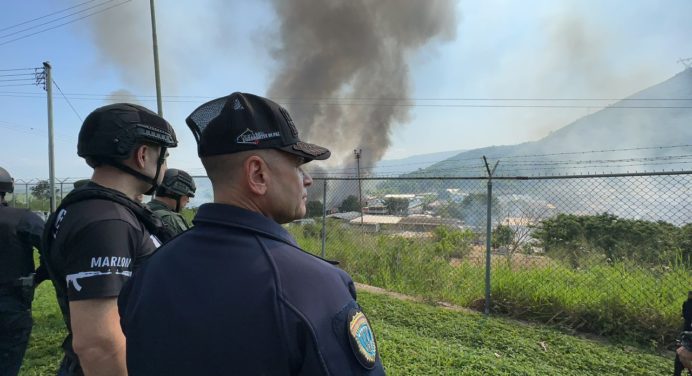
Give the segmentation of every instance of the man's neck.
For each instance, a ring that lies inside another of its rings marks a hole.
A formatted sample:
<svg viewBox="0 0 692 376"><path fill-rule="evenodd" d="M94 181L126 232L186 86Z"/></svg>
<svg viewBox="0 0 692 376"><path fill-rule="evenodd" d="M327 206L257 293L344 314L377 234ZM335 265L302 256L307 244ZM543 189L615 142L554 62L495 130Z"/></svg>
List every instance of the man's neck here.
<svg viewBox="0 0 692 376"><path fill-rule="evenodd" d="M142 186L143 182L131 175L123 172L111 166L104 165L106 166L100 166L95 169L91 179L95 183L104 187L118 191L124 194L130 199L135 200L135 197L139 194L144 193Z"/></svg>
<svg viewBox="0 0 692 376"><path fill-rule="evenodd" d="M175 211L176 207L176 201L172 199L167 197L161 196L157 196L152 200L154 200L162 204L172 211Z"/></svg>

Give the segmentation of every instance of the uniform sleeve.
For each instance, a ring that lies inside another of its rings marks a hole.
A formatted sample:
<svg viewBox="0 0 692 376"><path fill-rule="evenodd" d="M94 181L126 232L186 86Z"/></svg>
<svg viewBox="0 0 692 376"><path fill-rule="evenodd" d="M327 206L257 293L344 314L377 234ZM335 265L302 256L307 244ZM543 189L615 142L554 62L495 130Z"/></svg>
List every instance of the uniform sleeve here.
<svg viewBox="0 0 692 376"><path fill-rule="evenodd" d="M80 231L67 243L65 270L68 297L70 301L88 299L112 297L118 296L122 287L132 274L134 251L138 245L136 230L129 223L119 220L108 220L93 223Z"/></svg>
<svg viewBox="0 0 692 376"><path fill-rule="evenodd" d="M327 373L326 367L321 359L319 350L317 347L311 330L305 322L300 318L291 314L288 318L287 323L287 341L291 371L291 375L299 376L318 375Z"/></svg>
<svg viewBox="0 0 692 376"><path fill-rule="evenodd" d="M17 226L17 235L25 242L32 245L35 249L41 250L41 239L45 223L39 216L32 212L27 212L20 220Z"/></svg>

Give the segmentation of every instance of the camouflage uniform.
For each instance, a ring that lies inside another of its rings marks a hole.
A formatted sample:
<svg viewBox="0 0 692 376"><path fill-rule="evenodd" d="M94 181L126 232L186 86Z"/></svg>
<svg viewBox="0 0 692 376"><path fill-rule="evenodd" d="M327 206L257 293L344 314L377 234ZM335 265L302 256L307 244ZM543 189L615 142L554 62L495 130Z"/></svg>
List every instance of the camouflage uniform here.
<svg viewBox="0 0 692 376"><path fill-rule="evenodd" d="M146 205L154 214L156 216L161 219L164 223L173 233L178 234L191 228L192 226L181 214L172 210L166 205L160 201L153 199Z"/></svg>

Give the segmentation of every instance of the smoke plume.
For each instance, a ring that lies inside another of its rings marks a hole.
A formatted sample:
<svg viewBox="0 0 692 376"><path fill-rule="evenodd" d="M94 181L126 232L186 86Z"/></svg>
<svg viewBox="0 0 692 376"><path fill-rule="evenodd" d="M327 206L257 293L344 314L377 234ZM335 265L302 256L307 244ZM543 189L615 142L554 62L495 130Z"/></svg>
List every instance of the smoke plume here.
<svg viewBox="0 0 692 376"><path fill-rule="evenodd" d="M332 150L334 162L353 165L353 149L362 149L362 165L371 165L382 157L390 144L390 134L395 124L409 120L410 84L408 58L422 47L436 40L449 40L455 37L457 19L454 0L329 0L319 2L319 7L314 0L272 0L280 22L279 35L281 46L272 52L278 63L278 72L268 91L268 96L289 107L303 139L326 146Z"/></svg>

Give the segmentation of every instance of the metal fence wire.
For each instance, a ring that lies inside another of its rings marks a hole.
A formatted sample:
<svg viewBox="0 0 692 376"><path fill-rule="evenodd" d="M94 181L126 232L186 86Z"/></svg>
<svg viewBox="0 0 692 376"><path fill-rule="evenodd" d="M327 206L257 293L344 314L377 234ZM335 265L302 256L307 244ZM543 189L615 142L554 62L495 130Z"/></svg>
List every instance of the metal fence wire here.
<svg viewBox="0 0 692 376"><path fill-rule="evenodd" d="M669 173L580 176L477 178L315 178L310 188L307 217L288 226L301 245L310 252L335 260L359 282L402 293L419 296L431 302L441 302L469 307L606 335L626 336L646 343L667 344L681 328L680 307L692 285L692 172Z"/></svg>
<svg viewBox="0 0 692 376"><path fill-rule="evenodd" d="M692 285L692 171L681 172L538 177L488 177L350 178L313 177L313 183L308 189L307 216L286 226L304 250L335 261L358 282L421 298L432 303L452 304L609 336L627 337L648 344L669 345L681 328L680 308ZM31 189L39 180L16 183L15 206L46 202L30 198ZM197 176L195 180L199 188L193 204L198 205L212 200L209 179ZM72 188L72 181L59 180L60 198Z"/></svg>

